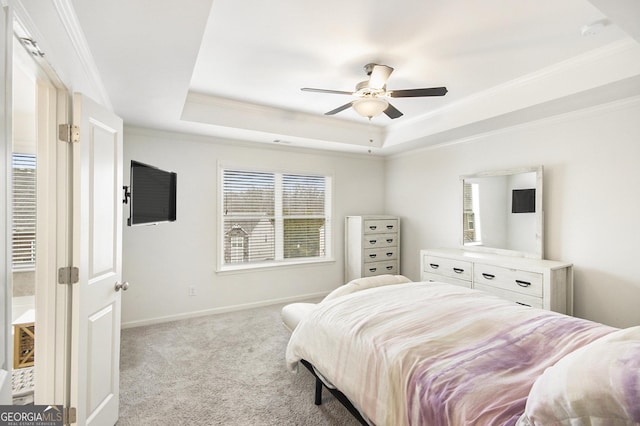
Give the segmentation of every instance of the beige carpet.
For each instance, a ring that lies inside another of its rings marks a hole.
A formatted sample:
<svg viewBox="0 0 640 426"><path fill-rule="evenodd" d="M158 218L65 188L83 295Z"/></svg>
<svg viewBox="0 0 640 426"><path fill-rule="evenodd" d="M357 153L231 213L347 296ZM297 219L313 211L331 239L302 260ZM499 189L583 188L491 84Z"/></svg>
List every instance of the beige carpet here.
<svg viewBox="0 0 640 426"><path fill-rule="evenodd" d="M296 375L286 369L284 354L289 335L288 331L282 326L279 315L282 304L267 307L123 330L121 347L120 414L118 425L248 425L358 425L345 408L325 389L321 406L314 405L314 378L302 365Z"/></svg>

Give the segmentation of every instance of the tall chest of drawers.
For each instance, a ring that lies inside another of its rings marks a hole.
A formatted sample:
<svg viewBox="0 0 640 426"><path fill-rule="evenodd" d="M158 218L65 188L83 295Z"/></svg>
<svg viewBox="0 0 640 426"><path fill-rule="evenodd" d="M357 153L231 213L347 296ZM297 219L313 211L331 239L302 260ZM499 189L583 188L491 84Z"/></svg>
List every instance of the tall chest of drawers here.
<svg viewBox="0 0 640 426"><path fill-rule="evenodd" d="M554 311L570 315L573 315L573 266L569 263L475 252L457 249L420 250L421 281L439 281L485 291L520 304Z"/></svg>
<svg viewBox="0 0 640 426"><path fill-rule="evenodd" d="M346 216L345 221L345 283L357 278L388 274L399 274L400 250L400 218L395 216L373 215L369 216Z"/></svg>

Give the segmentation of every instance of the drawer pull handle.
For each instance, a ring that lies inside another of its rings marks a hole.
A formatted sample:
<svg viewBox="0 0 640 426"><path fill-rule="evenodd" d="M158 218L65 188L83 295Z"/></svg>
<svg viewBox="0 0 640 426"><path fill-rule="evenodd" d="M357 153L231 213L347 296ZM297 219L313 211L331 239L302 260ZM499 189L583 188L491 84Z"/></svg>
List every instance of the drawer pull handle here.
<svg viewBox="0 0 640 426"><path fill-rule="evenodd" d="M369 257L372 258L372 259L377 257L377 254L373 253L375 254L370 254Z"/></svg>
<svg viewBox="0 0 640 426"><path fill-rule="evenodd" d="M386 225L387 229L392 230L394 227L394 225L387 225L387 227Z"/></svg>
<svg viewBox="0 0 640 426"><path fill-rule="evenodd" d="M482 275L485 279L490 280L494 279L495 277L495 275L486 273L482 273Z"/></svg>
<svg viewBox="0 0 640 426"><path fill-rule="evenodd" d="M387 239L386 242L388 243L392 243L393 241L392 237L391 239Z"/></svg>
<svg viewBox="0 0 640 426"><path fill-rule="evenodd" d="M459 268L455 268L454 266L453 270L455 273L460 274L464 272L464 269Z"/></svg>
<svg viewBox="0 0 640 426"><path fill-rule="evenodd" d="M388 252L385 254L389 257L393 256L393 252Z"/></svg>
<svg viewBox="0 0 640 426"><path fill-rule="evenodd" d="M388 270L392 270L393 268L393 266L387 266L386 269Z"/></svg>
<svg viewBox="0 0 640 426"><path fill-rule="evenodd" d="M376 244L377 240L373 239L375 240L369 240L369 243L373 245Z"/></svg>
<svg viewBox="0 0 640 426"><path fill-rule="evenodd" d="M530 307L532 306L521 302L515 302L518 304L524 306Z"/></svg>
<svg viewBox="0 0 640 426"><path fill-rule="evenodd" d="M370 272L374 272L378 269L376 268L370 268L369 270Z"/></svg>
<svg viewBox="0 0 640 426"><path fill-rule="evenodd" d="M437 269L439 268L439 264L430 263L429 266L433 269Z"/></svg>
<svg viewBox="0 0 640 426"><path fill-rule="evenodd" d="M522 287L527 287L531 286L531 283L529 282L524 281L520 280L515 280L516 284L517 284Z"/></svg>
<svg viewBox="0 0 640 426"><path fill-rule="evenodd" d="M369 226L370 230L376 230L377 228L378 227L374 225L370 225L372 226Z"/></svg>

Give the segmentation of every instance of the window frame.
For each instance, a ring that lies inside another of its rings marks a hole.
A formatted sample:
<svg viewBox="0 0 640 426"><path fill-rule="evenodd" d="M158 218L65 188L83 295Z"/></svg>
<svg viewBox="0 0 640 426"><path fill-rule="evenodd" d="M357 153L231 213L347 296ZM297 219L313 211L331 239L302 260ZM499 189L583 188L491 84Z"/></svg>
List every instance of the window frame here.
<svg viewBox="0 0 640 426"><path fill-rule="evenodd" d="M228 164L218 163L218 176L216 213L217 219L216 229L218 234L216 238L217 251L216 268L216 273L251 271L251 270L320 264L324 263L335 262L333 255L334 229L335 222L333 208L334 189L332 173L323 171L313 170L286 169L255 167L246 165ZM228 263L225 263L225 237L224 202L224 170L229 170L262 173L270 173L274 174L275 187L274 212L275 220L282 224L287 216L283 215L282 206L282 175L320 176L325 178L325 196L324 217L328 225L329 232L325 232L325 255L316 257L292 258L284 258L284 226L276 227L281 230L281 234L276 233L275 259L271 261Z"/></svg>

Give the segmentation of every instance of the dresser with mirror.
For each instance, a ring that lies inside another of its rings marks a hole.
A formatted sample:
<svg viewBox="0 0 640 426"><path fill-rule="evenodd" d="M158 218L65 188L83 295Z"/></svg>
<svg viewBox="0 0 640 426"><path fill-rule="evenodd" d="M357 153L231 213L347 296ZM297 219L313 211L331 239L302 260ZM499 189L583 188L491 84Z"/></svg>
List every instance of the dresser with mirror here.
<svg viewBox="0 0 640 426"><path fill-rule="evenodd" d="M440 281L488 292L520 304L573 315L573 264L544 259L543 166L485 172L460 177L460 247L451 249L429 249L420 251L421 281Z"/></svg>

